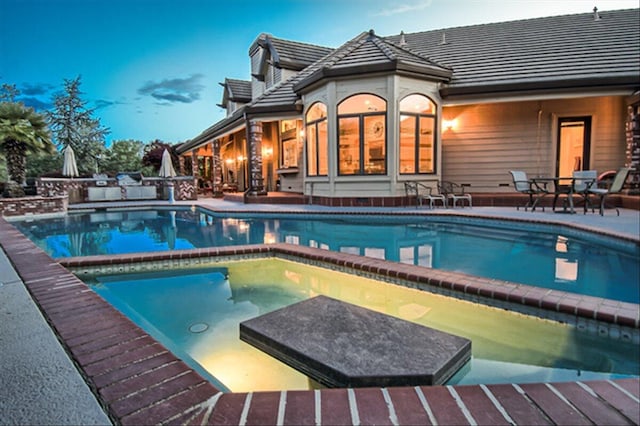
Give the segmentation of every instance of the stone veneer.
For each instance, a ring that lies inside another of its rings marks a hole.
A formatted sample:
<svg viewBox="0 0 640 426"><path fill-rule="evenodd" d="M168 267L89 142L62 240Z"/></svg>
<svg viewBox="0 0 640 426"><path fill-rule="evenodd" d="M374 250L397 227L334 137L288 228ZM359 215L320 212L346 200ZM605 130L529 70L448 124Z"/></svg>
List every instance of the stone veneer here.
<svg viewBox="0 0 640 426"><path fill-rule="evenodd" d="M519 305L631 329L638 329L638 306L566 294L545 300L550 292L471 277L374 259L285 244L216 248L114 256L100 256L54 261L4 219L0 219L0 243L20 277L103 406L116 424L436 424L540 424L547 423L582 424L639 424L640 379L558 383L376 388L234 393L222 393L88 288L69 268L81 274L98 268L102 271L151 270L257 256L273 256L343 268L388 279L412 282L418 287L438 288L460 295L496 299Z"/></svg>
<svg viewBox="0 0 640 426"><path fill-rule="evenodd" d="M126 192L124 187L120 186L115 178L98 179L88 178L76 178L72 179L64 178L39 178L36 182L38 195L48 197L52 197L68 195L70 204L88 202L90 202L88 195L88 188L93 187L121 187L121 200L126 200ZM197 191L194 179L188 176L179 176L170 180L174 183L174 196L175 200L197 200ZM156 177L144 177L142 181L142 186L154 186L156 189L156 199L166 199L164 192L167 179ZM105 185L97 186L96 181L102 181Z"/></svg>
<svg viewBox="0 0 640 426"><path fill-rule="evenodd" d="M50 197L34 196L15 198L0 198L0 216L13 216L36 215L55 213L63 213L67 211L68 203L68 197L64 195Z"/></svg>

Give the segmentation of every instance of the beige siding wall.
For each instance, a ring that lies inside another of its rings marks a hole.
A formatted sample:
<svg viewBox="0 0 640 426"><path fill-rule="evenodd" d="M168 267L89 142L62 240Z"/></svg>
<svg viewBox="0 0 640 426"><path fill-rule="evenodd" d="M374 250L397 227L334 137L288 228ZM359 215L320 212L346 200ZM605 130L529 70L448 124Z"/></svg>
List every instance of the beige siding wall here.
<svg viewBox="0 0 640 426"><path fill-rule="evenodd" d="M617 168L623 165L625 160L624 119L624 97L592 97L588 98L482 104L444 107L443 120L455 120L455 126L450 129L442 128L442 175L445 180L471 184L470 192L513 192L513 187L504 187L499 184L512 184L508 171L513 169L524 170L531 176L554 176L557 144L557 120L562 117L581 116L592 116L591 155L591 168L600 172Z"/></svg>

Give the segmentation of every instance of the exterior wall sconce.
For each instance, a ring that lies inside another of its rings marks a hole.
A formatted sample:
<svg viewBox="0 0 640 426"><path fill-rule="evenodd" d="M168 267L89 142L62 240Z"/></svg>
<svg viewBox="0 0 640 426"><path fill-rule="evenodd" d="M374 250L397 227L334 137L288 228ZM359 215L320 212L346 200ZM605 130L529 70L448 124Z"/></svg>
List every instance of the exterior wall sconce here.
<svg viewBox="0 0 640 426"><path fill-rule="evenodd" d="M455 131L457 127L457 119L452 119L450 120L443 120L442 122L442 126L444 130L446 130Z"/></svg>
<svg viewBox="0 0 640 426"><path fill-rule="evenodd" d="M269 147L267 148L263 148L262 152L262 156L265 157L271 157L273 154L273 148Z"/></svg>

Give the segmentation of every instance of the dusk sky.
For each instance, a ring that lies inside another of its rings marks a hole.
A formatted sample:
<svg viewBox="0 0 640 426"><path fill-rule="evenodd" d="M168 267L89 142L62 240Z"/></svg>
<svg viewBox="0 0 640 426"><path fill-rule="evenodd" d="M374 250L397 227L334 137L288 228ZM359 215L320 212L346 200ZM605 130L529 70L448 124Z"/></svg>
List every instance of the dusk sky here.
<svg viewBox="0 0 640 426"><path fill-rule="evenodd" d="M157 139L172 143L189 140L225 116L225 110L216 105L222 101L222 83L225 77L250 80L248 49L261 32L269 33L276 37L336 48L364 31L372 29L381 36L451 27L564 14L591 12L595 5L601 11L638 7L638 0L500 0L262 0L0 0L0 83L15 84L21 92L20 101L39 110L50 108L52 94L61 91L63 80L81 76L83 96L104 126L110 129L107 141L133 139L148 142Z"/></svg>

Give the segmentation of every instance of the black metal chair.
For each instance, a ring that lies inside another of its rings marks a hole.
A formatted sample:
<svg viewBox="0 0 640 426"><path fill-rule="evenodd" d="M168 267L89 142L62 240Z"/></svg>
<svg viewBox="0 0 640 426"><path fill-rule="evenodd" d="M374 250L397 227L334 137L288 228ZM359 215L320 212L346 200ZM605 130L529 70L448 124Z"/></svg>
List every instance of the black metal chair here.
<svg viewBox="0 0 640 426"><path fill-rule="evenodd" d="M515 191L528 195L528 202L524 205L525 212L530 208L534 210L541 196L549 193L546 187L546 183L541 186L535 181L528 179L526 172L517 170L513 170L509 172L511 175L513 180ZM533 196L537 196L535 200ZM543 212L544 210L544 206L542 206ZM520 206L517 206L518 211Z"/></svg>
<svg viewBox="0 0 640 426"><path fill-rule="evenodd" d="M599 202L599 211L601 216L603 216L605 207L606 200L609 195L620 193L630 172L630 168L620 168L616 174L611 185L608 189L602 188L595 188L593 187L588 190L590 194L593 194L600 197ZM615 206L616 212L619 217L619 209Z"/></svg>
<svg viewBox="0 0 640 426"><path fill-rule="evenodd" d="M447 201L444 195L440 194L433 194L433 188L425 185L419 182L413 181L404 181L405 193L409 198L416 198L416 207L422 206L424 200L429 200L429 206L432 210L435 206L434 202L440 201L443 207L447 207Z"/></svg>
<svg viewBox="0 0 640 426"><path fill-rule="evenodd" d="M593 208L590 199L590 194L589 189L597 186L597 179L598 175L596 170L581 170L573 172L573 194L580 196L582 201L584 204L584 213L586 214L588 208Z"/></svg>
<svg viewBox="0 0 640 426"><path fill-rule="evenodd" d="M472 196L465 191L465 185L458 184L454 182L448 181L441 181L438 185L438 189L439 193L443 195L446 199L447 205L451 199L452 203L451 206L455 208L458 200L461 200L461 206L464 207L464 200L468 201L469 207L472 207Z"/></svg>

